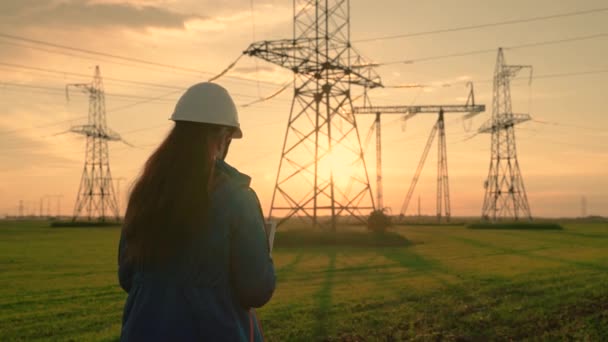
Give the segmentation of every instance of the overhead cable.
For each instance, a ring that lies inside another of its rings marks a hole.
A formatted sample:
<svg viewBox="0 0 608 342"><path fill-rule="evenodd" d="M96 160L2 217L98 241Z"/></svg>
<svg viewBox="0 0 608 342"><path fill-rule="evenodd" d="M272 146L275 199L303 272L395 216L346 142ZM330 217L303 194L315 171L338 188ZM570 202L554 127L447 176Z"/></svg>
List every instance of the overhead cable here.
<svg viewBox="0 0 608 342"><path fill-rule="evenodd" d="M58 44L52 42L39 40L0 32L0 37L9 40L25 42L31 44L45 46L53 48L85 54L98 56L135 63L167 69L174 71L176 70L198 75L213 75L213 73L208 71L193 68L174 65L125 56L107 53L102 51L91 50L87 49ZM65 54L74 57L84 57L77 55L58 51L46 50L42 49L43 51L52 53ZM257 82L256 80L235 76L230 76L230 78L251 82ZM20 45L18 46L29 48L38 49L36 46ZM259 82L273 85L277 85L276 83L264 81ZM213 77L211 79L216 80Z"/></svg>
<svg viewBox="0 0 608 342"><path fill-rule="evenodd" d="M471 30L492 27L524 23L547 20L567 17L578 16L608 11L608 7L599 8L586 10L563 13L545 16L540 16L518 19L509 20L490 23L471 25L435 30L401 34L367 38L352 41L355 43L371 42L394 39L431 35L444 33Z"/></svg>
<svg viewBox="0 0 608 342"><path fill-rule="evenodd" d="M492 53L496 53L496 48L492 48L488 49L484 49L461 52L448 54L425 57L376 63L371 63L370 66L375 67L399 64L411 64L423 62L458 57L468 56L481 54ZM568 43L578 41L589 40L608 37L608 33L597 33L599 34L588 35L556 40L549 40L530 43L507 46L504 47L505 50L511 50L535 47Z"/></svg>
<svg viewBox="0 0 608 342"><path fill-rule="evenodd" d="M241 105L241 107L246 108L255 104L267 101L277 96L287 89L287 88L294 82L290 81L286 83L285 83L281 88L272 94L266 97L255 100L249 103L248 103Z"/></svg>

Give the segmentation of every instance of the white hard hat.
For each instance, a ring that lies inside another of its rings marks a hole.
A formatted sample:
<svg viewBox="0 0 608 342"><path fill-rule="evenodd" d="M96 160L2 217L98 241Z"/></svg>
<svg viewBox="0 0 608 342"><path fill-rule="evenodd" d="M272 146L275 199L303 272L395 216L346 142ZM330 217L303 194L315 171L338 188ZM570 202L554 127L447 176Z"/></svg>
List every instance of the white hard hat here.
<svg viewBox="0 0 608 342"><path fill-rule="evenodd" d="M184 121L205 123L232 127L236 128L233 136L234 139L242 138L242 132L240 128L236 106L226 89L214 83L208 82L203 82L192 86L181 96L170 119L174 121Z"/></svg>

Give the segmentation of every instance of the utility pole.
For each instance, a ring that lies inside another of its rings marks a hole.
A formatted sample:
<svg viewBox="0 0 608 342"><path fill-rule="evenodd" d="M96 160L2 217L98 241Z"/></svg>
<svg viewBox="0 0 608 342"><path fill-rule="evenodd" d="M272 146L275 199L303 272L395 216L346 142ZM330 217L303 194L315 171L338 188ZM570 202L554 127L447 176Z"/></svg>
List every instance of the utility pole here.
<svg viewBox="0 0 608 342"><path fill-rule="evenodd" d="M67 84L66 89L66 96L69 87L78 87L89 96L88 124L73 127L69 130L74 133L86 136L86 147L84 168L73 216L73 221L80 219L91 221L95 219L104 223L109 218L118 219L118 210L110 168L108 142L122 140L120 136L106 126L105 95L99 66L96 66L92 83L76 84Z"/></svg>
<svg viewBox="0 0 608 342"><path fill-rule="evenodd" d="M243 53L263 59L294 72L294 95L268 217L280 216L279 225L294 217L310 219L313 226L326 226L318 219L323 216L330 218L329 228L335 232L337 219L341 215L348 215L366 224L365 216L375 207L356 120L352 110L351 84L371 89L382 86L380 78L351 45L350 38L350 0L294 0L293 39L255 42ZM348 164L349 170L336 170L338 156L341 164ZM339 184L345 179L347 184Z"/></svg>
<svg viewBox="0 0 608 342"><path fill-rule="evenodd" d="M21 218L22 219L24 215L24 204L23 200L20 200L18 206L19 218Z"/></svg>
<svg viewBox="0 0 608 342"><path fill-rule="evenodd" d="M438 136L437 192L437 217L440 222L443 216L449 221L451 215L449 189L447 158L447 146L445 134L445 130L444 115L448 113L461 114L466 113L463 119L469 119L485 110L485 105L476 105L474 99L474 89L472 83L469 83L470 90L467 102L463 105L417 105L395 106L372 106L354 107L355 114L377 114L390 114L405 115L403 119L406 121L419 114L437 114L438 118L430 133L428 140L404 201L400 215L401 217L405 216L407 210L418 180L435 137ZM381 155L380 138L377 136L377 154ZM378 166L377 172L381 173L381 166Z"/></svg>
<svg viewBox="0 0 608 342"><path fill-rule="evenodd" d="M530 83L532 78L532 65L507 65L504 57L502 48L499 47L493 82L493 99L492 118L478 129L478 133L491 133L491 154L490 165L487 179L484 184L485 192L482 214L482 218L494 222L505 219L519 220L521 218L532 219L531 213L517 157L515 134L515 125L532 119L529 114L515 114L512 110L510 87L510 79L515 77L521 69L530 69Z"/></svg>

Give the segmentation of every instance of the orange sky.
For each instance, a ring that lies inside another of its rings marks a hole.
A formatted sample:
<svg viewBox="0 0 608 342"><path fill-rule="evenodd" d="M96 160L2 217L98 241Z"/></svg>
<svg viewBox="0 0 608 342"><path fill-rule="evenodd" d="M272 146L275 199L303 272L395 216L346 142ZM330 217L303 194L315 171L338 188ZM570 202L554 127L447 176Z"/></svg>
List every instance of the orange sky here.
<svg viewBox="0 0 608 342"><path fill-rule="evenodd" d="M87 111L87 96L74 92L67 103L63 91L65 83L86 82L91 79L68 73L92 75L94 66L99 63L105 82L109 126L138 148L112 142L110 152L113 176L122 177L121 198L124 205L126 191L154 146L160 142L170 125L169 118L178 94L150 103L134 105L142 99L166 94L170 89L116 82L113 78L186 87L222 70L254 40L292 38L291 1L254 1L253 20L249 1L148 0L144 1L23 1L0 2L0 33L29 37L49 42L201 70L210 72L198 74L76 53L69 56L52 48L32 49L30 44L0 38L0 100L4 106L0 121L0 215L16 213L19 199L31 208L38 207L40 198L53 194L62 194L62 214L71 214L84 159L84 139L68 134L56 135L81 122ZM519 160L528 194L533 216L580 216L582 195L587 198L589 214L608 215L608 117L605 113L608 72L565 77L542 77L549 75L607 69L608 40L606 36L597 39L504 51L508 64L532 64L536 76L530 87L526 80L514 82L512 91L514 112L531 114L537 121L523 124L516 129ZM528 18L604 7L605 1L584 1L557 3L553 1L463 1L423 2L351 0L351 40ZM608 33L608 11L592 14L449 33L354 44L361 53L376 62L418 58ZM381 89L370 93L374 104L429 104L465 102L467 91L463 84L445 87L441 84L474 80L477 102L491 107L491 81L497 52L382 67L377 70L386 84L420 83L434 85L423 90ZM228 161L251 177L265 209L269 206L292 96L289 90L271 101L239 110L245 139L234 143ZM490 155L490 135L480 135L464 142L472 133L466 132L459 116L447 116L448 156L453 216L480 214ZM404 128L395 118L386 117L383 138L385 204L398 213L435 117L415 117ZM253 81L225 77L217 81L233 93L238 105L275 92L279 85L292 79L290 72L245 56L229 75ZM435 153L431 152L415 195L421 195L423 214L435 212ZM371 183L375 185L373 140L366 153ZM372 122L371 116L359 118L360 135L365 136ZM14 68L9 64L50 69L67 73L53 73ZM474 119L474 128L489 118L490 110Z"/></svg>

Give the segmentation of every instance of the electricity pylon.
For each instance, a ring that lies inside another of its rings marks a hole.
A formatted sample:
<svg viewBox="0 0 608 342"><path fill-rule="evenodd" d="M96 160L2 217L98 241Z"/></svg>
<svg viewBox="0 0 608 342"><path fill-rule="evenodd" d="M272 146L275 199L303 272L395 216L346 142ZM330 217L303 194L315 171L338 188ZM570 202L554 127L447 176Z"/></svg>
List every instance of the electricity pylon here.
<svg viewBox="0 0 608 342"><path fill-rule="evenodd" d="M66 85L66 96L70 87L79 88L89 96L88 123L83 125L73 127L68 131L86 136L86 147L84 168L75 205L73 220L84 219L90 221L96 220L104 222L110 218L118 220L119 214L110 168L108 141L118 141L122 140L120 136L108 128L106 122L105 98L99 66L96 66L93 81L89 83L71 84Z"/></svg>
<svg viewBox="0 0 608 342"><path fill-rule="evenodd" d="M279 225L294 216L311 219L314 226L323 226L318 219L323 216L330 217L330 228L335 231L337 217L343 214L352 216L365 223L363 217L375 208L356 120L352 110L351 85L373 88L382 86L380 78L350 44L350 5L348 0L294 0L294 39L256 42L250 45L244 53L271 62L294 72L294 95L268 217L280 216Z"/></svg>
<svg viewBox="0 0 608 342"><path fill-rule="evenodd" d="M438 136L437 192L437 216L440 222L443 216L449 221L451 214L447 158L447 149L445 129L444 114L449 113L467 113L463 119L469 119L485 110L485 105L475 105L473 84L469 83L470 89L469 96L466 104L462 105L417 105L395 106L372 106L354 107L355 114L376 114L375 126L377 137L377 163L378 195L378 202L382 202L382 178L381 174L382 170L380 157L381 151L380 126L381 128L381 114L404 114L404 122L419 114L438 114L437 120L431 131L424 150L404 201L400 214L401 216L405 215L418 180L435 137Z"/></svg>
<svg viewBox="0 0 608 342"><path fill-rule="evenodd" d="M511 219L518 220L522 218L532 219L524 184L517 157L514 125L531 120L530 114L513 114L512 109L510 87L510 79L515 77L521 69L530 69L530 82L532 77L532 65L507 65L504 57L502 48L499 47L493 82L493 107L491 119L479 128L479 133L491 133L491 157L488 177L484 184L485 192L482 214L483 219L494 221L505 219Z"/></svg>

